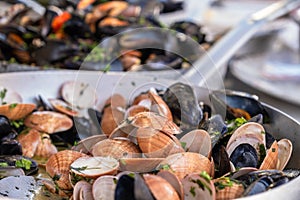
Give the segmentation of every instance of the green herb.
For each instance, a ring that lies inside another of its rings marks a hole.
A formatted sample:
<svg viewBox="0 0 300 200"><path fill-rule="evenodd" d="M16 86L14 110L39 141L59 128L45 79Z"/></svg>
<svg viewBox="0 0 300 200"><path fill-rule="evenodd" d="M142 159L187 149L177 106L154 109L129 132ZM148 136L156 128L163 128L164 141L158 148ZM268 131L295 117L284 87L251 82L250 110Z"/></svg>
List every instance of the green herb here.
<svg viewBox="0 0 300 200"><path fill-rule="evenodd" d="M117 184L117 178L113 178L114 185L115 184Z"/></svg>
<svg viewBox="0 0 300 200"><path fill-rule="evenodd" d="M7 103L3 101L5 100L4 99L6 95L7 91L7 90L5 87L4 89L0 91L0 98L2 106L3 105Z"/></svg>
<svg viewBox="0 0 300 200"><path fill-rule="evenodd" d="M29 170L31 167L32 162L30 160L23 158L20 160L18 160L15 162L15 166L21 168L26 168L24 169Z"/></svg>
<svg viewBox="0 0 300 200"><path fill-rule="evenodd" d="M87 167L89 166L84 166L80 167L72 167L70 168L76 171L83 171L89 168Z"/></svg>
<svg viewBox="0 0 300 200"><path fill-rule="evenodd" d="M200 174L201 177L203 178L208 182L210 182L211 178L212 179L209 174L205 171L202 171Z"/></svg>
<svg viewBox="0 0 300 200"><path fill-rule="evenodd" d="M233 120L228 122L229 126L228 124L228 133L229 133L236 129L242 125L248 122L247 121L245 118L241 117L242 118L237 118Z"/></svg>
<svg viewBox="0 0 300 200"><path fill-rule="evenodd" d="M170 165L166 164L165 164L161 166L161 169L166 170L170 170L171 169Z"/></svg>
<svg viewBox="0 0 300 200"><path fill-rule="evenodd" d="M9 166L8 163L4 162L0 162L0 167L8 167Z"/></svg>
<svg viewBox="0 0 300 200"><path fill-rule="evenodd" d="M136 177L135 176L135 174L133 173L129 173L128 176L132 178Z"/></svg>
<svg viewBox="0 0 300 200"><path fill-rule="evenodd" d="M20 128L23 124L24 126L24 121L22 120L12 120L11 123L11 125L15 127L16 128Z"/></svg>
<svg viewBox="0 0 300 200"><path fill-rule="evenodd" d="M18 104L17 103L13 103L9 105L9 109L11 109L15 108Z"/></svg>
<svg viewBox="0 0 300 200"><path fill-rule="evenodd" d="M223 178L219 181L214 183L215 187L220 190L225 189L227 187L231 187L233 186L233 182L229 177L225 177Z"/></svg>
<svg viewBox="0 0 300 200"><path fill-rule="evenodd" d="M186 145L186 142L180 142L183 149L185 149Z"/></svg>
<svg viewBox="0 0 300 200"><path fill-rule="evenodd" d="M124 159L120 159L121 164L126 165L126 161Z"/></svg>
<svg viewBox="0 0 300 200"><path fill-rule="evenodd" d="M203 190L207 189L208 190L211 195L212 193L212 191L210 187L205 184L206 183L200 182L202 181L198 179L196 180L192 179L191 181L194 183L195 183Z"/></svg>
<svg viewBox="0 0 300 200"><path fill-rule="evenodd" d="M110 63L109 65L108 63L103 70L103 72L107 72L110 71L111 67Z"/></svg>
<svg viewBox="0 0 300 200"><path fill-rule="evenodd" d="M73 146L77 146L78 145L78 141L74 141L74 142Z"/></svg>
<svg viewBox="0 0 300 200"><path fill-rule="evenodd" d="M191 193L194 198L196 195L195 191L195 187L191 187L189 192Z"/></svg>
<svg viewBox="0 0 300 200"><path fill-rule="evenodd" d="M54 180L52 181L56 181L60 179L61 175L57 174L55 174L52 179Z"/></svg>

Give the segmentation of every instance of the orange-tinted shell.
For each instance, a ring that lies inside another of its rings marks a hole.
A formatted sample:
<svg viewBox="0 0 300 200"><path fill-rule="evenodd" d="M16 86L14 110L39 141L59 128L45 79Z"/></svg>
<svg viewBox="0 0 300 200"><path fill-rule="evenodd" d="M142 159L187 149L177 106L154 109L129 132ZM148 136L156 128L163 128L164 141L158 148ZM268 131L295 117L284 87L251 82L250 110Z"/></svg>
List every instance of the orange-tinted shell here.
<svg viewBox="0 0 300 200"><path fill-rule="evenodd" d="M278 160L278 146L277 141L274 141L270 148L271 149L268 149L267 153L259 169L262 170L272 169L276 169L276 167Z"/></svg>
<svg viewBox="0 0 300 200"><path fill-rule="evenodd" d="M117 128L120 123L124 120L124 112L121 110L117 108L113 107L108 107L106 108L105 109L102 117L101 126L101 127L105 135L110 136L110 135L113 131L113 130Z"/></svg>
<svg viewBox="0 0 300 200"><path fill-rule="evenodd" d="M91 184L87 182L82 180L82 181L77 182L74 187L73 194L73 200L91 200L93 199L92 190L92 186Z"/></svg>
<svg viewBox="0 0 300 200"><path fill-rule="evenodd" d="M87 155L82 153L70 150L63 150L51 156L46 163L46 171L49 175L55 182L60 189L67 190L71 190L72 186L69 180L69 176L70 166L76 159L80 157L87 156Z"/></svg>
<svg viewBox="0 0 300 200"><path fill-rule="evenodd" d="M24 123L27 127L34 128L40 131L45 132L51 134L57 132L64 131L69 129L73 126L73 122L72 121L68 116L60 113L49 111L36 111L30 115L25 118Z"/></svg>
<svg viewBox="0 0 300 200"><path fill-rule="evenodd" d="M120 94L114 94L109 98L107 99L105 103L105 107L104 110L107 107L114 107L114 108L118 107L125 108L126 106L126 99Z"/></svg>
<svg viewBox="0 0 300 200"><path fill-rule="evenodd" d="M117 139L106 139L99 142L95 144L92 148L92 152L91 152L93 156L107 156L112 157L116 159L124 158L137 157L141 157L141 152L137 145L136 145L130 141L125 138L123 139L118 138L120 139L115 138Z"/></svg>
<svg viewBox="0 0 300 200"><path fill-rule="evenodd" d="M52 142L50 136L48 134L44 133L45 134L41 134L41 141L39 145L38 145L36 150L35 155L44 158L48 158L54 154L58 152L56 146L52 144Z"/></svg>
<svg viewBox="0 0 300 200"><path fill-rule="evenodd" d="M149 109L141 105L134 105L130 107L126 110L125 117L125 118L132 117L141 112L148 112L149 110Z"/></svg>
<svg viewBox="0 0 300 200"><path fill-rule="evenodd" d="M161 171L157 173L157 175L163 178L169 182L171 184L178 194L181 200L185 199L184 198L184 192L182 183L179 179L173 172L165 170L161 170Z"/></svg>
<svg viewBox="0 0 300 200"><path fill-rule="evenodd" d="M77 111L65 102L59 99L49 99L49 101L54 108L58 111L62 113L66 114L70 116L77 116L79 114L78 111Z"/></svg>
<svg viewBox="0 0 300 200"><path fill-rule="evenodd" d="M236 182L231 181L232 184L231 186L225 186L225 188L220 188L216 187L216 200L229 200L238 198L242 196L244 192L244 187L243 185ZM224 186L224 185L228 185L228 181L230 181L228 178L220 178L214 180L215 184L217 182Z"/></svg>
<svg viewBox="0 0 300 200"><path fill-rule="evenodd" d="M161 115L166 117L168 120L173 121L172 113L171 112L168 106L165 102L160 96L156 94L152 91L150 90L148 93L149 97L152 102L151 109L151 111L155 112Z"/></svg>
<svg viewBox="0 0 300 200"><path fill-rule="evenodd" d="M140 173L152 172L156 170L157 166L162 162L164 158L121 158L120 161L120 170L123 171L130 171Z"/></svg>
<svg viewBox="0 0 300 200"><path fill-rule="evenodd" d="M35 109L36 109L36 105L34 104L29 104L20 103L16 104L9 104L1 105L0 108L0 115L5 115L8 119L13 120L17 120L22 119L28 115Z"/></svg>
<svg viewBox="0 0 300 200"><path fill-rule="evenodd" d="M23 155L28 157L31 158L35 155L36 150L41 141L41 139L40 132L34 129L30 129L28 132L24 132L18 135L17 139L20 143L22 147Z"/></svg>
<svg viewBox="0 0 300 200"><path fill-rule="evenodd" d="M201 173L202 171L206 171L209 175L213 175L211 173L212 165L211 161L206 157L200 154L196 153L189 152L185 152L183 153L179 153L170 155L162 161L159 168L164 168L164 165L165 166L179 177L179 179L183 179L186 175L193 173Z"/></svg>
<svg viewBox="0 0 300 200"><path fill-rule="evenodd" d="M144 175L143 175L145 182L149 188L156 200L179 200L180 198L177 193L176 191L170 183L161 177L156 175L146 174Z"/></svg>

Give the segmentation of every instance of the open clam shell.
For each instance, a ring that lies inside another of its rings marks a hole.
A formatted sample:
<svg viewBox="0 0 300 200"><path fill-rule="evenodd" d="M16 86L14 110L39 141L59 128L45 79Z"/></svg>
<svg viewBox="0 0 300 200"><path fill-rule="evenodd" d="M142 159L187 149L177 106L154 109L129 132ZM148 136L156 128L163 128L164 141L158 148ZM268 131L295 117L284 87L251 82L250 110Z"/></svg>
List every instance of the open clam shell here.
<svg viewBox="0 0 300 200"><path fill-rule="evenodd" d="M6 116L8 119L13 120L17 120L22 119L28 115L36 109L36 105L35 104L21 103L12 103L14 104L9 104L1 105L0 108L0 114Z"/></svg>
<svg viewBox="0 0 300 200"><path fill-rule="evenodd" d="M71 116L78 116L79 114L79 112L73 107L70 106L72 105L69 105L65 102L59 99L48 99L48 100L51 104L56 111L57 109L57 111L65 114Z"/></svg>
<svg viewBox="0 0 300 200"><path fill-rule="evenodd" d="M112 175L116 174L119 167L119 163L116 159L109 157L103 157L97 156L95 157L79 157L78 159L74 160L70 166L71 171L78 175L82 177L95 179L103 175Z"/></svg>
<svg viewBox="0 0 300 200"><path fill-rule="evenodd" d="M270 148L269 148L265 157L259 168L260 170L275 169L277 169L276 168L278 161L278 145L277 141L274 141Z"/></svg>
<svg viewBox="0 0 300 200"><path fill-rule="evenodd" d="M193 173L201 173L202 171L206 171L209 175L213 175L212 174L213 161L211 161L206 157L200 154L191 152L183 152L185 153L181 153L173 154L169 156L162 161L158 167L160 169L170 170L175 174L177 175L179 179L183 179L186 175Z"/></svg>
<svg viewBox="0 0 300 200"><path fill-rule="evenodd" d="M155 90L149 90L148 94L149 98L150 99L152 103L151 107L151 111L159 114L166 117L168 120L173 121L172 113L171 112L168 106L162 98L157 94Z"/></svg>
<svg viewBox="0 0 300 200"><path fill-rule="evenodd" d="M178 194L171 184L168 181L161 177L156 175L146 174L144 174L143 177L146 183L154 197L158 200L179 200L180 198Z"/></svg>
<svg viewBox="0 0 300 200"><path fill-rule="evenodd" d="M60 189L67 190L71 190L72 186L69 180L69 172L71 164L78 158L81 157L86 156L86 154L70 150L63 150L51 156L46 163L46 171L49 175L54 181Z"/></svg>
<svg viewBox="0 0 300 200"><path fill-rule="evenodd" d="M91 136L87 138L83 139L76 144L78 145L73 146L72 149L73 150L81 152L87 154L91 154L92 148L95 144L103 140L107 139L107 136L103 134L101 135L97 135Z"/></svg>
<svg viewBox="0 0 300 200"><path fill-rule="evenodd" d="M130 171L134 172L143 173L151 172L155 171L158 166L164 159L165 158L121 158L120 161L120 171Z"/></svg>
<svg viewBox="0 0 300 200"><path fill-rule="evenodd" d="M93 156L108 156L117 159L123 158L128 157L126 158L137 157L141 157L141 151L138 146L126 138L115 138L113 139L105 139L101 141L100 141L93 146L91 152Z"/></svg>
<svg viewBox="0 0 300 200"><path fill-rule="evenodd" d="M73 200L83 200L87 199L91 200L93 199L92 190L92 186L91 184L87 182L82 180L82 181L77 182L74 187L73 192Z"/></svg>
<svg viewBox="0 0 300 200"><path fill-rule="evenodd" d="M290 140L286 139L282 139L278 141L278 161L276 167L276 169L281 170L283 170L287 164L290 159L293 150L293 146Z"/></svg>
<svg viewBox="0 0 300 200"><path fill-rule="evenodd" d="M108 107L104 109L104 110L101 122L101 127L103 131L103 133L107 135L108 136L117 128L124 119L124 116L125 114L123 110L119 109L119 107Z"/></svg>
<svg viewBox="0 0 300 200"><path fill-rule="evenodd" d="M221 177L221 178L213 180L215 186L216 192L216 200L229 200L239 198L243 195L244 191L244 187L242 184L235 181L230 180L230 178L226 177Z"/></svg>
<svg viewBox="0 0 300 200"><path fill-rule="evenodd" d="M73 126L73 123L71 119L66 115L60 113L49 111L36 111L25 118L24 123L27 127L34 128L40 131L45 132L51 134L57 132L65 131L69 129Z"/></svg>
<svg viewBox="0 0 300 200"><path fill-rule="evenodd" d="M184 192L182 183L176 175L170 171L162 170L156 174L158 175L156 176L159 176L163 178L169 182L171 184L178 194L181 200L185 199L184 198Z"/></svg>
<svg viewBox="0 0 300 200"><path fill-rule="evenodd" d="M181 138L180 139L181 144L184 144L184 150L188 152L192 152L199 153L207 157L210 157L212 146L212 144L210 136L207 132L208 131L198 129L196 130L194 130L186 134Z"/></svg>
<svg viewBox="0 0 300 200"><path fill-rule="evenodd" d="M199 173L192 173L188 175L183 179L182 180L183 187L184 189L185 199L189 200L196 199L210 200L214 200L216 195L215 192L215 188L213 183L212 180L205 178Z"/></svg>
<svg viewBox="0 0 300 200"><path fill-rule="evenodd" d="M116 183L118 179L116 176L108 175L103 175L105 176L98 177L94 182L92 186L92 192L94 200L113 200L114 198L115 193Z"/></svg>

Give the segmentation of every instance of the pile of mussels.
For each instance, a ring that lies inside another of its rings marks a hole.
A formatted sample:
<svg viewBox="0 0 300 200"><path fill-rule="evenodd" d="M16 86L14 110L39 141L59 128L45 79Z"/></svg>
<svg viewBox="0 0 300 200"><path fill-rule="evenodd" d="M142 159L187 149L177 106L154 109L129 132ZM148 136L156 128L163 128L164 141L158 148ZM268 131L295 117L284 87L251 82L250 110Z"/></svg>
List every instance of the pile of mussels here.
<svg viewBox="0 0 300 200"><path fill-rule="evenodd" d="M271 134L265 131L264 124L268 122L268 114L259 101L251 98L227 95L228 102L235 102L235 104L225 104L224 93L215 91L209 94L215 106L207 105L197 98L192 88L182 83L175 83L162 92L153 88L137 96L129 104L121 94L113 94L101 109L96 107L97 95L91 86L82 82L68 81L61 86L59 98L46 99L41 94L36 97L36 104L23 102L20 94L3 88L0 92L0 130L1 136L0 176L0 197L39 199L45 198L98 199L205 199L233 199L257 194L285 184L299 175L299 170L285 169L292 152L292 143L287 139L276 140ZM227 109L225 119L217 112L220 107Z"/></svg>
<svg viewBox="0 0 300 200"><path fill-rule="evenodd" d="M71 69L78 69L82 66L86 69L105 70L145 70L144 64L147 70L179 69L183 67L187 67L200 55L191 51L186 55L177 56L172 49L178 49L178 45L182 45L183 36L179 34L172 38L168 38L170 34L165 32L166 28L180 32L190 37L207 49L212 43L208 41L202 27L191 21L177 21L169 25L162 23L158 18L160 13L172 12L183 9L183 1L163 0L140 1L78 0L74 1L64 0L36 1L34 7L30 1L7 0L1 3L7 2L9 6L0 14L0 60L4 61L1 65L16 63L47 68L51 67ZM147 35L142 31L138 31L116 37L113 43L102 43L106 39L128 30L153 27L160 28L161 31L150 31ZM155 45L155 48L149 48L149 42Z"/></svg>

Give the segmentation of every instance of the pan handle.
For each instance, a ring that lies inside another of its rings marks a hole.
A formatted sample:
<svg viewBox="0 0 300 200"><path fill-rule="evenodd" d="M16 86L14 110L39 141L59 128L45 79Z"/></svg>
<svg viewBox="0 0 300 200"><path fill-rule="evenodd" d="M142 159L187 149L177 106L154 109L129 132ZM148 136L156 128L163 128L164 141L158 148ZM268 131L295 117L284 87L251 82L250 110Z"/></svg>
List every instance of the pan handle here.
<svg viewBox="0 0 300 200"><path fill-rule="evenodd" d="M283 0L275 3L247 17L239 23L236 27L231 30L214 45L208 52L195 62L193 66L181 77L184 80L203 87L208 87L211 89L218 89L223 86L223 78L219 70L225 70L221 67L226 67L227 62L241 46L245 44L262 26L268 22L278 18L296 9L300 6L300 0Z"/></svg>

